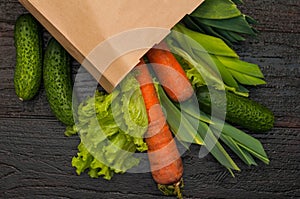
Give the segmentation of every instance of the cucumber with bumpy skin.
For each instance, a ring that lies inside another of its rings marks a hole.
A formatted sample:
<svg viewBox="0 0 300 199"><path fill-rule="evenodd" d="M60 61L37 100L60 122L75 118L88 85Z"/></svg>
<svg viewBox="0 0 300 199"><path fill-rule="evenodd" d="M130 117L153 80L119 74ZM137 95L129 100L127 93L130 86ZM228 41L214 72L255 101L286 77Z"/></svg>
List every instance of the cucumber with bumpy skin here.
<svg viewBox="0 0 300 199"><path fill-rule="evenodd" d="M40 87L42 75L42 45L41 26L34 17L30 14L24 14L20 15L16 21L14 31L14 39L16 51L16 65L14 75L14 83L15 91L20 100L29 100L33 98L37 93Z"/></svg>
<svg viewBox="0 0 300 199"><path fill-rule="evenodd" d="M225 101L226 103L226 121L240 126L250 130L254 132L262 132L270 130L273 126L274 122L274 116L272 112L267 108L256 102L248 98L239 96L230 92L226 91L226 102L223 96L220 91L214 91L214 106L215 110L222 109L222 107L225 107ZM204 112L210 113L211 109L211 99L210 94L207 88L203 86L198 88L196 92L200 107Z"/></svg>
<svg viewBox="0 0 300 199"><path fill-rule="evenodd" d="M73 113L72 106L72 84L71 73L70 56L62 46L53 38L51 38L48 43L45 53L44 58L44 64L43 75L44 83L47 99L49 103L51 110L58 120L59 120L66 125L73 125L74 123Z"/></svg>

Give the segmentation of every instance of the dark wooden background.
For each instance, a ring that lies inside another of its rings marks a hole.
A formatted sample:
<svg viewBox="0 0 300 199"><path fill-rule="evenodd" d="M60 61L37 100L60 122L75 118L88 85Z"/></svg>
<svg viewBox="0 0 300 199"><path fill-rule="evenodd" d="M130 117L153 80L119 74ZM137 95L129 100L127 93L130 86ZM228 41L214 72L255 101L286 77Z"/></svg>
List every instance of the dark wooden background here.
<svg viewBox="0 0 300 199"><path fill-rule="evenodd" d="M200 147L194 146L183 157L185 171L184 176L185 184L184 195L188 198L292 198L300 197L300 104L300 0L262 0L258 1L244 0L245 4L241 9L246 13L257 19L260 23L257 27L261 32L258 39L250 39L246 42L235 47L242 58L260 65L268 83L267 85L251 89L251 98L256 100L270 108L275 113L276 121L274 129L264 134L253 134L253 136L261 140L270 158L270 165L265 165L259 161L259 166L247 167L235 158L242 170L234 178L210 156L200 160L197 156ZM13 84L13 73L15 65L15 49L13 43L13 30L15 21L18 16L27 11L15 0L0 0L0 145L0 198L162 198L161 194L157 189L149 173L117 175L110 181L89 178L86 173L78 177L71 165L71 160L77 151L78 137L68 138L64 136L64 126L53 117L46 101L44 89L30 102L20 102L15 94Z"/></svg>

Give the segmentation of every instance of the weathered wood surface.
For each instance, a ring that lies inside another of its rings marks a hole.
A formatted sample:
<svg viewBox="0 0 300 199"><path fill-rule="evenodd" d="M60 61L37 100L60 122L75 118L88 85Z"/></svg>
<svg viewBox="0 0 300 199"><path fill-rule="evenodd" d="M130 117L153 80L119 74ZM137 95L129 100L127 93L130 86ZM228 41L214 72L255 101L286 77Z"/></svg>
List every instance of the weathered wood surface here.
<svg viewBox="0 0 300 199"><path fill-rule="evenodd" d="M185 171L184 175L185 183L184 195L188 198L285 198L300 197L300 99L300 0L266 0L258 1L244 0L245 4L241 10L257 19L261 23L256 27L261 31L258 40L252 39L236 47L240 56L244 59L260 65L268 83L267 85L251 89L251 97L267 106L275 113L276 119L275 129L263 134L252 134L261 140L270 158L270 165L265 165L261 163L256 167L247 167L237 160L242 170L234 178L210 156L200 159L198 157L199 148L195 145L183 157ZM0 0L0 143L0 198L161 198L161 194L157 189L149 173L116 175L110 182L102 179L91 179L85 174L78 177L71 165L71 159L77 152L76 148L79 141L77 137L68 138L63 135L64 126L55 119L51 113L45 97L43 88L34 100L27 102L20 102L14 93L13 80L13 73L15 62L15 49L13 45L13 25L18 15L27 11L15 0L11 1Z"/></svg>

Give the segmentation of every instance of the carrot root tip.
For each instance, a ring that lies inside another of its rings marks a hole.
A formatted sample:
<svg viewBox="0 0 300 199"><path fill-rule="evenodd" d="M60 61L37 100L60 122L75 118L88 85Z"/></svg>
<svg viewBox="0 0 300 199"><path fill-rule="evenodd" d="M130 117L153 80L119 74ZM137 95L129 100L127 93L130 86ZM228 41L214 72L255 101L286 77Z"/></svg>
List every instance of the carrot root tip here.
<svg viewBox="0 0 300 199"><path fill-rule="evenodd" d="M183 183L183 179L181 178L179 181L173 184L169 185L158 184L158 188L164 195L168 195L168 196L172 195L176 195L178 199L182 199L183 197L181 192L181 188L182 189L184 185Z"/></svg>

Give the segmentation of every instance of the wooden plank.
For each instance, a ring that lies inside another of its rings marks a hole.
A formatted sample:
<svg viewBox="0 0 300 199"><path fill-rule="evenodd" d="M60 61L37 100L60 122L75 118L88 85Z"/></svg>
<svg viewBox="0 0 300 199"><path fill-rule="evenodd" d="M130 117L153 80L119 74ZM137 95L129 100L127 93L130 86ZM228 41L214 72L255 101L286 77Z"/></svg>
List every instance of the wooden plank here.
<svg viewBox="0 0 300 199"><path fill-rule="evenodd" d="M260 25L259 26L261 31L266 32L271 32L292 33L300 33L300 25L298 21L300 14L300 8L298 0L286 0L288 1L280 0L269 0L253 1L245 0L244 6L240 6L242 11L247 14L259 20Z"/></svg>
<svg viewBox="0 0 300 199"><path fill-rule="evenodd" d="M29 194L36 197L41 193L47 196L61 196L75 198L77 194L87 194L93 197L103 193L115 193L117 198L118 194L129 197L128 193L146 196L154 196L159 194L154 185L149 173L116 175L111 182L101 179L91 179L85 174L81 176L76 176L74 169L70 164L70 160L76 153L76 146L80 140L76 137L69 138L64 137L62 133L65 128L61 125L57 125L55 121L48 121L44 119L21 119L12 120L0 119L0 127L1 135L6 138L0 140L0 146L7 146L0 149L0 160L2 171L0 178L0 187L5 190L4 196L9 198L14 196L18 193ZM241 166L242 172L236 174L235 179L209 155L202 159L198 158L199 146L192 146L191 151L186 153L183 157L185 169L184 179L186 180L185 192L186 196L221 197L225 194L236 193L257 197L269 197L274 196L272 191L277 191L276 196L293 196L293 191L297 190L297 185L290 182L296 182L298 176L293 173L299 170L300 157L297 151L300 141L295 139L299 135L296 129L276 128L266 135L253 135L261 140L266 149L271 161L270 166L259 163L259 167L248 167L244 165L234 156L237 162ZM273 179L281 179L280 182ZM284 154L288 154L288 156L281 156ZM266 182L269 186L264 186Z"/></svg>

